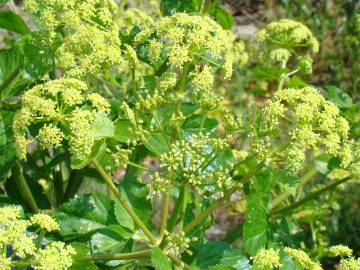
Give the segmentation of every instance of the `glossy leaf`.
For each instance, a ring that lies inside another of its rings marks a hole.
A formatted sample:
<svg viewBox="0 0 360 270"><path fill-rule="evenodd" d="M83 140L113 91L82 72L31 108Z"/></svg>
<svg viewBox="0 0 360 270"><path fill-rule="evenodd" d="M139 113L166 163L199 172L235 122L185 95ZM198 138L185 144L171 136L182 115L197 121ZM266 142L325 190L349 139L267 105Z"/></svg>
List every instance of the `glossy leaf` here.
<svg viewBox="0 0 360 270"><path fill-rule="evenodd" d="M93 194L87 194L76 197L67 203L60 206L56 211L56 217L61 227L60 234L66 238L73 238L89 234L95 233L97 230L106 228L111 225L118 225L114 211L114 203L109 197L102 193L95 193Z"/></svg>
<svg viewBox="0 0 360 270"><path fill-rule="evenodd" d="M90 243L91 249L94 254L112 254L121 253L125 247L130 238L131 238L132 234L126 231L120 226L113 225L115 226L110 226L106 228L98 230L91 238Z"/></svg>
<svg viewBox="0 0 360 270"><path fill-rule="evenodd" d="M117 220L120 225L124 227L129 229L130 231L134 231L134 224L133 220L130 215L126 212L125 208L123 207L121 203L116 200L115 203L115 215Z"/></svg>
<svg viewBox="0 0 360 270"><path fill-rule="evenodd" d="M127 143L133 140L137 140L138 138L138 136L134 133L135 129L134 127L129 120L119 120L113 125L115 125L114 138L116 140L123 143Z"/></svg>
<svg viewBox="0 0 360 270"><path fill-rule="evenodd" d="M194 115L190 117L184 122L184 123L181 128L183 132L189 132L191 133L198 132L200 127L203 120L203 116L201 115ZM218 123L219 122L215 119L211 118L206 118L203 125L202 130L204 132L208 132L213 130L217 127Z"/></svg>
<svg viewBox="0 0 360 270"><path fill-rule="evenodd" d="M77 253L73 256L73 262L69 270L76 270L80 269L85 270L96 270L99 268L92 261L86 258L87 255L89 255L89 248L86 244L82 243L74 242L71 245Z"/></svg>
<svg viewBox="0 0 360 270"><path fill-rule="evenodd" d="M98 112L95 117L95 119L91 127L91 130L93 135L96 140L99 139L109 137L113 137L115 133L115 129L113 124L112 122L104 112Z"/></svg>
<svg viewBox="0 0 360 270"><path fill-rule="evenodd" d="M339 108L348 108L354 105L351 97L341 89L337 87L333 86L327 86L325 88L327 92L327 96L329 100L336 104Z"/></svg>
<svg viewBox="0 0 360 270"><path fill-rule="evenodd" d="M1 11L0 14L0 28L6 29L7 30L11 32L19 33L20 34L24 34L30 31L30 30L27 25L22 18L22 17L15 13L11 11Z"/></svg>
<svg viewBox="0 0 360 270"><path fill-rule="evenodd" d="M233 24L234 20L233 16L227 12L227 11L222 8L218 6L216 6L210 13L221 26L225 29L230 29Z"/></svg>
<svg viewBox="0 0 360 270"><path fill-rule="evenodd" d="M170 260L163 254L160 248L154 248L151 255L151 261L155 269L156 270L172 270L172 264Z"/></svg>
<svg viewBox="0 0 360 270"><path fill-rule="evenodd" d="M168 151L168 146L167 142L169 141L169 138L165 138L163 134L159 133L154 133L148 137L146 142L145 145L147 149L148 149L157 156L159 156L164 153Z"/></svg>

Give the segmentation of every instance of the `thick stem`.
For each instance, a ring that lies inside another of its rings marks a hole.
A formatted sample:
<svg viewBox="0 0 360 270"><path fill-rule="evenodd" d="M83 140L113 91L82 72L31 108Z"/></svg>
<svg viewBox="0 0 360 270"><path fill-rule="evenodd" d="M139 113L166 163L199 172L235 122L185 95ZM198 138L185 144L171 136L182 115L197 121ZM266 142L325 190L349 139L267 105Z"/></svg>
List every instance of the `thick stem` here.
<svg viewBox="0 0 360 270"><path fill-rule="evenodd" d="M15 164L12 172L15 179L14 179L20 193L25 202L27 203L33 213L38 213L39 209L31 191L25 178L23 174L21 165L17 162Z"/></svg>
<svg viewBox="0 0 360 270"><path fill-rule="evenodd" d="M200 223L204 220L214 211L222 205L225 201L229 199L232 194L238 190L238 187L236 186L227 191L224 195L224 196L216 200L214 203L204 210L197 216L193 219L193 221L188 224L184 227L184 232L187 233L193 229L196 225ZM262 161L252 170L240 180L240 183L244 184L246 183L262 169L266 162Z"/></svg>
<svg viewBox="0 0 360 270"><path fill-rule="evenodd" d="M70 174L70 175L67 186L66 187L63 198L63 202L67 202L68 201L74 197L82 182L83 178L83 177L80 171L78 170L72 170Z"/></svg>
<svg viewBox="0 0 360 270"><path fill-rule="evenodd" d="M163 200L162 217L160 229L160 239L163 239L167 226L167 222L169 206L169 200L170 196L168 191L165 191L163 195Z"/></svg>
<svg viewBox="0 0 360 270"><path fill-rule="evenodd" d="M86 259L95 261L104 260L119 260L132 259L145 258L151 256L151 249L147 250L129 253L124 253L109 255L95 255L86 257Z"/></svg>
<svg viewBox="0 0 360 270"><path fill-rule="evenodd" d="M172 232L176 224L178 217L179 214L181 209L182 209L182 205L184 194L184 189L181 189L181 191L175 203L175 206L168 222L167 229L170 232Z"/></svg>
<svg viewBox="0 0 360 270"><path fill-rule="evenodd" d="M301 187L305 185L308 181L310 181L315 174L316 176L317 170L315 166L314 166L300 178L299 183ZM272 207L273 209L287 198L291 195L290 194L288 191L286 191L284 192L273 200Z"/></svg>
<svg viewBox="0 0 360 270"><path fill-rule="evenodd" d="M132 208L132 207L124 195L120 192L112 181L112 179L106 172L102 167L97 160L93 160L92 163L96 169L100 174L108 186L110 190L111 190L122 205L130 216L131 216L134 222L143 232L153 245L157 245L157 239L142 221Z"/></svg>
<svg viewBox="0 0 360 270"><path fill-rule="evenodd" d="M306 197L288 206L282 208L276 209L270 211L270 215L273 215L271 216L282 214L288 212L297 208L305 203L314 199L320 195L330 190L331 190L337 186L351 179L352 178L348 177L347 178L339 180L319 190L312 193Z"/></svg>

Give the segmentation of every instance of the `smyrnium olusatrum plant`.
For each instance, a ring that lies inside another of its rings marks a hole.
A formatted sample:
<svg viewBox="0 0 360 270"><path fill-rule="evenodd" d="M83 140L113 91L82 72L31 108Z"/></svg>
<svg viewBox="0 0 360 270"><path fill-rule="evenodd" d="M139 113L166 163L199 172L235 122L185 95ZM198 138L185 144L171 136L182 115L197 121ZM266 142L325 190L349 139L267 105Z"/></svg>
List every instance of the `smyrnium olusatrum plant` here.
<svg viewBox="0 0 360 270"><path fill-rule="evenodd" d="M348 185L355 185L359 175L360 149L347 112L319 88L305 83L312 71L312 57L319 49L319 43L309 29L300 22L285 19L271 23L257 33L253 53L247 53L245 44L230 31L232 17L215 1L159 1L149 1L146 11L109 0L80 1L76 0L25 0L24 7L36 22L37 29L18 32L24 35L14 42L12 48L0 52L8 56L3 61L17 61L0 68L7 77L1 81L0 92L2 96L0 126L4 131L0 134L2 169L1 177L6 179L5 191L9 204L23 204L25 215L20 217L20 209L12 205L0 208L0 269L111 269L255 269L260 270L283 269L323 269L320 259L327 256L341 256L340 267L345 270L359 269L359 261L349 247L322 241L309 243L294 236L303 230L300 225L305 223L314 232L322 223L314 223L322 205L327 205L328 194ZM242 114L236 106L226 106L227 94L220 90L221 86L237 83L231 76L242 76L249 59L261 68L276 71L266 99L262 105ZM208 236L216 222L218 209L230 214L237 208L244 218L243 224L215 242ZM323 175L318 185L309 185L309 181L317 174Z"/></svg>

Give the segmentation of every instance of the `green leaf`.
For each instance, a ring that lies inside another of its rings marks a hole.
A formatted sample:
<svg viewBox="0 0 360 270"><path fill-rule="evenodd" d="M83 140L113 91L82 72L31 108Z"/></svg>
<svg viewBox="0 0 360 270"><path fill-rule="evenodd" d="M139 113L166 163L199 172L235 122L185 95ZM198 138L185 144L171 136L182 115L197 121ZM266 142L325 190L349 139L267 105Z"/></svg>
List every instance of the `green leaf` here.
<svg viewBox="0 0 360 270"><path fill-rule="evenodd" d="M200 127L203 120L203 116L201 115L196 115L198 114L194 115L185 120L185 121L181 128L183 130L182 131L191 133L198 132ZM209 132L213 130L217 127L218 123L219 122L215 119L211 118L206 118L203 125L202 131L205 132Z"/></svg>
<svg viewBox="0 0 360 270"><path fill-rule="evenodd" d="M25 34L30 31L30 30L22 18L22 17L15 13L11 11L4 11L0 12L0 27L9 31L21 34Z"/></svg>
<svg viewBox="0 0 360 270"><path fill-rule="evenodd" d="M21 63L22 69L35 80L41 79L45 74L55 68L55 52L60 43L58 42L54 42L49 45L44 46L42 40L44 39L42 32L36 31L38 32L32 32L25 35L15 44L19 49L23 57Z"/></svg>
<svg viewBox="0 0 360 270"><path fill-rule="evenodd" d="M123 251L132 235L132 234L126 231L120 226L113 225L115 226L110 226L106 228L98 230L91 238L90 243L91 249L94 254L113 254L120 253Z"/></svg>
<svg viewBox="0 0 360 270"><path fill-rule="evenodd" d="M154 248L151 255L151 261L153 265L156 270L172 270L172 264L170 260L164 255L160 249L161 248Z"/></svg>
<svg viewBox="0 0 360 270"><path fill-rule="evenodd" d="M56 211L56 218L60 225L60 233L63 237L68 239L94 233L98 230L106 228L111 225L117 225L118 223L114 211L114 202L106 195L98 192L93 194L87 194L76 197L67 203L60 206Z"/></svg>
<svg viewBox="0 0 360 270"><path fill-rule="evenodd" d="M252 71L254 74L255 79L262 80L270 81L278 79L282 74L287 72L287 70L285 69L280 68L264 67L260 67L256 66L258 67L252 68Z"/></svg>
<svg viewBox="0 0 360 270"><path fill-rule="evenodd" d="M214 265L219 264L221 258L225 251L229 251L231 249L229 244L222 242L217 242L213 241L215 242L210 242L205 244L198 247L198 253L196 259L196 265L201 269L208 269L210 265L211 266Z"/></svg>
<svg viewBox="0 0 360 270"><path fill-rule="evenodd" d="M227 11L222 8L218 6L216 6L210 13L221 26L225 29L230 29L233 24L234 20L233 16L227 12Z"/></svg>
<svg viewBox="0 0 360 270"><path fill-rule="evenodd" d="M13 114L14 113L5 111L0 111L0 180L6 178L10 171L17 157L16 155L16 151L12 129L11 130Z"/></svg>
<svg viewBox="0 0 360 270"><path fill-rule="evenodd" d="M125 194L133 208L146 224L150 223L152 206L151 202L146 198L148 194L148 190L146 185L137 181L137 177L136 173L128 169L123 181L121 184L121 191Z"/></svg>
<svg viewBox="0 0 360 270"><path fill-rule="evenodd" d="M271 170L269 169L263 171L255 177L254 177L247 200L248 204L247 207L247 211L243 228L243 237L245 249L252 257L262 248L266 247L268 239L267 235L268 231L268 222L267 207L270 203L271 199L271 193L272 189L275 184L275 178Z"/></svg>
<svg viewBox="0 0 360 270"><path fill-rule="evenodd" d="M160 5L160 9L163 15L165 16L169 16L175 14L175 13L184 12L190 13L199 11L201 7L201 2L196 0L180 0L182 1L176 0L161 0Z"/></svg>
<svg viewBox="0 0 360 270"><path fill-rule="evenodd" d="M166 139L163 134L159 133L155 133L150 135L145 143L146 148L148 149L157 156L159 156L164 153L168 151L168 148L167 141L169 141L167 137Z"/></svg>
<svg viewBox="0 0 360 270"><path fill-rule="evenodd" d="M143 78L144 84L142 88L147 90L154 91L156 89L157 83L156 76L152 75L148 75L150 76L144 76Z"/></svg>
<svg viewBox="0 0 360 270"><path fill-rule="evenodd" d="M2 88L0 91L0 98L3 99L7 97L12 96L19 95L29 84L32 80L26 73L21 70L22 54L17 47L13 47L5 50L0 50L0 87Z"/></svg>
<svg viewBox="0 0 360 270"><path fill-rule="evenodd" d="M265 247L267 242L267 238L268 220L266 209L264 207L261 202L261 198L253 195L248 197L248 201L247 212L243 228L243 237L245 249L250 255L254 256L260 249Z"/></svg>
<svg viewBox="0 0 360 270"><path fill-rule="evenodd" d="M0 5L2 5L6 4L9 0L0 0Z"/></svg>
<svg viewBox="0 0 360 270"><path fill-rule="evenodd" d="M120 225L124 227L129 229L130 231L134 231L134 229L135 229L133 220L129 214L127 212L120 202L116 201L115 202L115 215L117 220Z"/></svg>
<svg viewBox="0 0 360 270"><path fill-rule="evenodd" d="M351 97L341 89L337 87L333 86L327 86L325 88L327 92L327 98L334 103L340 108L349 108L354 105Z"/></svg>
<svg viewBox="0 0 360 270"><path fill-rule="evenodd" d="M211 270L236 270L237 268L231 266L220 264L218 265L212 266L208 269Z"/></svg>
<svg viewBox="0 0 360 270"><path fill-rule="evenodd" d="M116 122L115 123L114 139L116 140L123 143L128 143L133 140L137 140L139 138L138 137L135 133L135 129L134 127L129 120L120 120Z"/></svg>
<svg viewBox="0 0 360 270"><path fill-rule="evenodd" d="M115 129L113 124L111 120L108 117L105 112L98 112L92 125L91 128L92 133L95 139L95 140L108 137L113 137L115 133Z"/></svg>
<svg viewBox="0 0 360 270"><path fill-rule="evenodd" d="M74 242L70 244L74 249L76 253L73 257L73 262L69 270L76 270L80 269L85 270L96 270L99 268L90 260L86 259L86 256L89 255L89 247L82 243Z"/></svg>
<svg viewBox="0 0 360 270"><path fill-rule="evenodd" d="M173 114L176 110L176 104L171 104L173 105L167 105L160 108L155 112L155 114L160 124L164 127L168 125L171 118ZM187 117L194 113L199 107L195 104L181 104L180 110L183 114L183 115Z"/></svg>

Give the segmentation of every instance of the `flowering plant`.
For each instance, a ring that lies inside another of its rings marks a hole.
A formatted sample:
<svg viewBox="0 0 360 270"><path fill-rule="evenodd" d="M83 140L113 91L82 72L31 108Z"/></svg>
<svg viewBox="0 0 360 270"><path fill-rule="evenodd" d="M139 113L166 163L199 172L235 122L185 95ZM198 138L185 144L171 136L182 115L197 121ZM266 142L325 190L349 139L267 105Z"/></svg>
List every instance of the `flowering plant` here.
<svg viewBox="0 0 360 270"><path fill-rule="evenodd" d="M312 71L312 57L319 49L319 44L311 31L302 23L285 19L271 23L258 33L252 51L229 30L234 19L215 1L148 1L146 11L109 0L25 0L24 9L33 19L37 29L30 30L15 10L0 14L9 23L0 26L22 35L8 49L0 50L0 163L6 204L0 210L0 270L32 268L39 269L152 269L160 270L183 269L258 269L323 269L321 258L340 256L339 267L344 270L360 269L360 261L349 247L326 242L320 237L308 243L298 235L305 231L303 225L320 234L321 221L313 225L319 215L325 216L324 205L337 202L328 195L348 186L358 187L360 154L358 138L352 129L357 106L337 88L326 94L320 89L305 82ZM247 61L270 74L269 78L256 81L268 85L269 94L263 103L249 108L238 108L226 104L229 95L220 90L234 84L233 74L243 74ZM216 216L220 208L231 216L242 216L245 220L214 242L208 234L217 223ZM315 176L321 176L321 181L310 182ZM13 205L22 205L24 212L22 219L20 208Z"/></svg>

